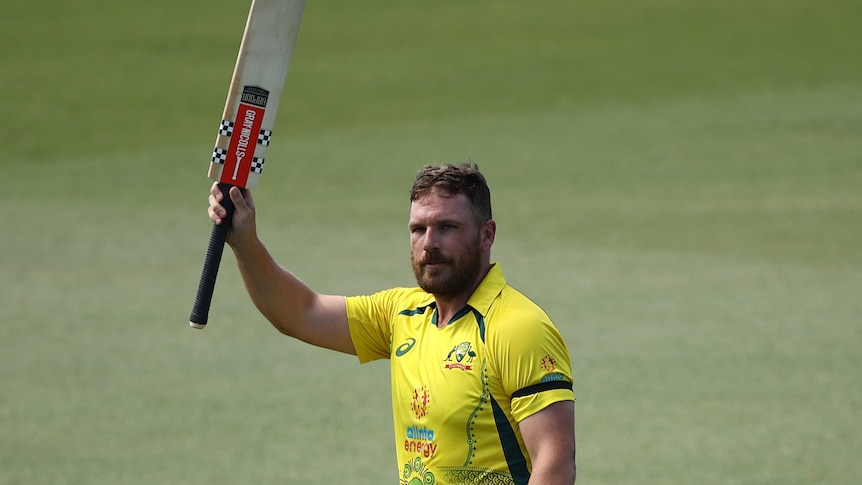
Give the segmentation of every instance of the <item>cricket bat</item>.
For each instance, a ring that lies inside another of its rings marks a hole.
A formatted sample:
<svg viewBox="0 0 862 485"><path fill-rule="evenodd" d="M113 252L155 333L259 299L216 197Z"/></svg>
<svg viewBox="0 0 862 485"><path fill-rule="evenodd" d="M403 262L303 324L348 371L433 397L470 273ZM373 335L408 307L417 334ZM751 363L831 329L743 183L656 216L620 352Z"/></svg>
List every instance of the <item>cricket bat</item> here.
<svg viewBox="0 0 862 485"><path fill-rule="evenodd" d="M225 196L223 203L228 213L221 224L213 226L196 297L190 319L190 327L202 329L207 323L217 276L234 209L228 193L231 187L250 189L257 185L264 165L266 150L270 143L279 103L306 0L252 0L248 17L228 93L208 173L209 178L217 181Z"/></svg>

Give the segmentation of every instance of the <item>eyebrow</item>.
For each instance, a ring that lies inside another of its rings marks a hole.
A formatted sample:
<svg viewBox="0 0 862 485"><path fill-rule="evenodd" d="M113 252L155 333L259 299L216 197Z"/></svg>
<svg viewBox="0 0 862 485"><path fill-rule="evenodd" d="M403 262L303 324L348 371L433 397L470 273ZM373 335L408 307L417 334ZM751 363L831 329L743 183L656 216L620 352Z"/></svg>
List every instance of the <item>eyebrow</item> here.
<svg viewBox="0 0 862 485"><path fill-rule="evenodd" d="M421 227L438 225L457 225L459 226L464 224L464 222L456 218L443 218L430 221L430 223L409 221L407 226L411 228L417 227Z"/></svg>

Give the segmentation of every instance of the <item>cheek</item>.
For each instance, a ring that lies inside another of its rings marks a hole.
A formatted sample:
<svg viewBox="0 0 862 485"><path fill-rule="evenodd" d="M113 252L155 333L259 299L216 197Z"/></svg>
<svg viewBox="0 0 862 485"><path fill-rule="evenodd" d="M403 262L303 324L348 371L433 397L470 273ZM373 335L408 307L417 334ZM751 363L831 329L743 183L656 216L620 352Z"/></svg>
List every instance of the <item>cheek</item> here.
<svg viewBox="0 0 862 485"><path fill-rule="evenodd" d="M421 237L415 236L411 236L410 240L411 250L412 255L416 256L421 253L423 246Z"/></svg>

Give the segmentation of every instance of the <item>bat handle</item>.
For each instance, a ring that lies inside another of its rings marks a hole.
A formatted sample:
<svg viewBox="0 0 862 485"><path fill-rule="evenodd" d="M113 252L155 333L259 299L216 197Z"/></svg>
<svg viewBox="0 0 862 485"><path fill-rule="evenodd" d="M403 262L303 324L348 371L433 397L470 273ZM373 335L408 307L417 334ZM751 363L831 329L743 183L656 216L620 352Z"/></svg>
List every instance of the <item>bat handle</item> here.
<svg viewBox="0 0 862 485"><path fill-rule="evenodd" d="M228 184L218 184L224 196L221 203L227 213L220 224L214 224L212 230L193 309L190 315L189 323L192 328L202 329L206 326L212 298L226 239L230 226L235 207L231 200L228 192L232 186Z"/></svg>

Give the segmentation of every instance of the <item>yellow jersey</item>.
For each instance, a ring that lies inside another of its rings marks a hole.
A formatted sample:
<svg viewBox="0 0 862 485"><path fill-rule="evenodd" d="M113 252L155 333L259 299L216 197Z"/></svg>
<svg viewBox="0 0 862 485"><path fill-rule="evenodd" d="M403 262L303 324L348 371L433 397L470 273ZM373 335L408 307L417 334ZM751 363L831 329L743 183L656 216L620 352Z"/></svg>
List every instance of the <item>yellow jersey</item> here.
<svg viewBox="0 0 862 485"><path fill-rule="evenodd" d="M532 467L517 423L555 402L574 400L570 357L563 339L547 314L535 303L507 284L499 265L495 264L461 311L444 328L438 328L436 305L433 296L418 288L396 288L371 295L347 298L347 312L351 336L361 363L384 358L391 360L392 403L400 483L406 485L527 484Z"/></svg>

